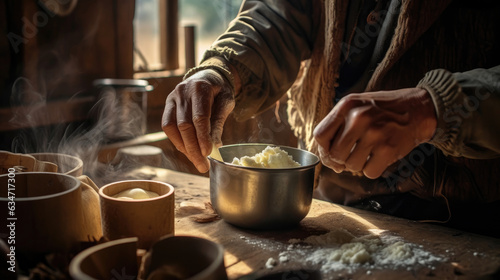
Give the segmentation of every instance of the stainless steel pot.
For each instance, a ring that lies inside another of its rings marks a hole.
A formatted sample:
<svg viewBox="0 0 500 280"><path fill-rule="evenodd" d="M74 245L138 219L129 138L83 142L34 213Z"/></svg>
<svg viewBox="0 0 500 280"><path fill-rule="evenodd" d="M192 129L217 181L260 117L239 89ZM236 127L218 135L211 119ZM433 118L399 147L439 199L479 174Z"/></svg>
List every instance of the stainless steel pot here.
<svg viewBox="0 0 500 280"><path fill-rule="evenodd" d="M210 191L211 201L218 214L227 222L242 227L256 229L269 229L290 227L299 223L308 213L311 206L314 181L314 168L319 162L319 157L307 151L291 147L279 146L301 164L301 167L274 169L256 168L239 166L228 163L235 157L252 156L264 150L270 144L238 144L219 147L220 153L225 162L218 161L210 157Z"/></svg>
<svg viewBox="0 0 500 280"><path fill-rule="evenodd" d="M97 111L93 113L96 127L103 131L104 142L112 142L131 139L145 134L147 127L147 97L146 93L154 89L146 80L129 79L101 79L93 81L93 85L98 89L98 101L96 107Z"/></svg>

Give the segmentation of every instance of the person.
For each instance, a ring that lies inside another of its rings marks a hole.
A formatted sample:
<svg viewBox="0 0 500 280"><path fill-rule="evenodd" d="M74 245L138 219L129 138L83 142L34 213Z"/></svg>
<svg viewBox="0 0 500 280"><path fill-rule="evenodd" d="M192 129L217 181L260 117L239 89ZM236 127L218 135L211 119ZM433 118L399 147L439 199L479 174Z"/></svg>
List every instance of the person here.
<svg viewBox="0 0 500 280"><path fill-rule="evenodd" d="M205 53L199 66L188 71L184 80L167 96L161 127L174 145L192 161L200 172L206 172L209 167L207 158L214 144L220 145L224 122L231 113L239 120L247 119L269 108L286 93L288 120L299 141L298 146L320 156L322 164L317 167L315 197L322 199L411 219L439 222L462 229L500 237L500 222L491 220L490 214L500 210L500 87L500 17L500 5L497 1L371 0L342 1L276 0L246 1L228 28Z"/></svg>

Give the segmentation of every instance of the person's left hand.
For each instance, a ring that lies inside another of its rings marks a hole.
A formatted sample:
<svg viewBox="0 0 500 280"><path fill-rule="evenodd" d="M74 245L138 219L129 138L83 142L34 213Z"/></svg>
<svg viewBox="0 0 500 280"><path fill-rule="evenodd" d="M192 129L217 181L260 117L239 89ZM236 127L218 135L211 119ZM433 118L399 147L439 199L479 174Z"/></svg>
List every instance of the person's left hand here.
<svg viewBox="0 0 500 280"><path fill-rule="evenodd" d="M382 175L388 166L405 156L418 145L431 139L436 129L437 121L433 102L428 92L420 88L407 88L393 91L369 92L358 94L351 94L342 99L317 126L314 131L314 135L319 147L319 152L323 164L339 173L345 170L353 172L363 172L366 177L374 179Z"/></svg>

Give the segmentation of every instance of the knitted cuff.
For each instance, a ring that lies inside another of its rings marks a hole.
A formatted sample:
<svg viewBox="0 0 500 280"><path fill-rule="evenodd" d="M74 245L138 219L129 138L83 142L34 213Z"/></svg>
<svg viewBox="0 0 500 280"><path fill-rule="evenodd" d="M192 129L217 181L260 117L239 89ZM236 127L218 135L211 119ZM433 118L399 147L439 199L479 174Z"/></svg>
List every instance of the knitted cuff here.
<svg viewBox="0 0 500 280"><path fill-rule="evenodd" d="M431 96L435 106L437 121L437 127L436 132L430 142L446 154L456 155L455 144L463 121L463 117L460 113L459 108L463 108L466 97L457 81L449 71L442 69L438 69L427 72L423 79L418 83L417 87L427 90Z"/></svg>
<svg viewBox="0 0 500 280"><path fill-rule="evenodd" d="M219 73L229 82L232 92L234 92L234 77L230 70L228 65L224 58L214 57L210 57L203 61L199 66L192 68L187 72L183 78L184 80L198 72L203 70L210 69L217 71Z"/></svg>

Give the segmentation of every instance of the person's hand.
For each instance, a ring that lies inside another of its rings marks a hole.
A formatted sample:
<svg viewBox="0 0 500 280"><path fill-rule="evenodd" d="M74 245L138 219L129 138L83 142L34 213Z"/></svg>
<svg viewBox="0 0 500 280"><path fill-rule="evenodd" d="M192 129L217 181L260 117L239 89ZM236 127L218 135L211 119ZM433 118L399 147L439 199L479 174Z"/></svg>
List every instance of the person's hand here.
<svg viewBox="0 0 500 280"><path fill-rule="evenodd" d="M209 163L207 157L210 153L212 149L212 143L220 144L223 126L228 116L235 106L235 103L232 90L225 78L216 71L208 69L200 71L179 84L176 87L167 97L162 120L162 128L163 130L177 149L187 156L190 161L195 165L198 171L203 173L208 171L209 167Z"/></svg>
<svg viewBox="0 0 500 280"><path fill-rule="evenodd" d="M391 91L370 92L358 94L351 94L342 99L317 126L314 131L314 135L317 142L320 155L323 164L339 173L343 171L362 172L367 177L373 179L381 176L388 166L405 156L420 144L431 139L434 134L437 123L433 101L426 90L418 88L409 88Z"/></svg>

